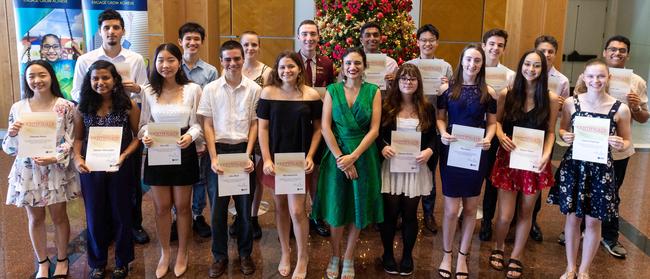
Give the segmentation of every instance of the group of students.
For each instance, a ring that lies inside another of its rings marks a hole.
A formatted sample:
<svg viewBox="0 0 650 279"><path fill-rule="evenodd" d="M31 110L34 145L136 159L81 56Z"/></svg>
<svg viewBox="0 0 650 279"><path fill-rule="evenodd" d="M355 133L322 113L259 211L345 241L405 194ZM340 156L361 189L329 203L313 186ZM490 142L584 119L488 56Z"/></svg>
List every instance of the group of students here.
<svg viewBox="0 0 650 279"><path fill-rule="evenodd" d="M435 167L439 163L444 201L442 260L437 271L442 278L468 278L467 263L483 181L487 183L482 207L493 206L482 222L481 239L488 240L497 199L499 208L494 248L488 260L493 269L506 271L506 278L521 278L523 271L522 256L543 188L551 187L548 202L558 205L567 218L565 228L567 267L561 278L586 278L601 237L601 222L617 222L618 193L633 146L630 141L630 121L648 121L646 83L636 75L627 100L617 100L607 94L609 67L623 67L631 46L628 39L619 35L607 40L602 58L589 61L572 97L565 76L556 88L550 88L549 76L563 77L552 65L558 42L550 36L540 36L534 49L523 54L515 71L508 70L508 86L498 92L486 82L486 67L506 67L498 63L507 42L507 33L497 28L485 33L482 44L468 44L461 53L455 73L445 61L443 82L437 97L425 92L418 64L422 59L434 59L440 31L428 23L416 31L421 56L400 66L387 56L387 90L383 96L377 85L363 81L367 53L378 53L382 29L373 21L361 26L361 47L348 49L342 57L340 81L335 83L331 59L317 54L319 35L318 25L309 19L298 26L299 52L285 51L279 54L272 68L258 61L259 39L255 32L244 32L239 41L224 41L219 52L223 75L197 57L206 32L196 23L187 23L179 29L179 45L164 43L156 48L149 78L141 56L118 46L125 29L120 14L110 9L98 15L103 47L78 57L73 92L78 104L63 99L54 72L47 61L31 61L24 70L25 98L11 106L9 128L2 145L7 154L17 155L22 112L55 112L57 116L57 153L55 157L16 158L10 174L7 203L27 208L30 235L39 265L35 278L65 278L68 272L67 249L70 228L65 209L66 202L83 195L88 229L87 247L91 278L105 278L109 244L115 240L115 266L112 278L125 278L134 259L133 235L140 185L140 168L144 162L143 183L151 186L155 209L156 229L161 250L155 276L162 279L170 271L172 230L177 227L178 247L172 272L178 277L187 271L191 226L202 218L201 198L204 206L206 189L210 201L213 262L207 275L219 278L228 268L228 234L237 235L240 270L246 275L256 272L251 256L253 239L262 236L256 216L263 187L275 191L275 154L304 152L306 183L312 203L311 218L307 217L307 194L273 195L277 228L281 250L277 273L294 278L306 278L310 254L308 249L310 218L320 235L330 233L331 256L325 273L328 278L354 278L355 248L361 229L378 223L384 250L381 262L386 273L408 276L415 270L412 252L418 234L417 209L422 198L426 227L435 230L433 215ZM610 119L610 154L606 165L572 159L572 146L567 150L557 171L553 175L550 160L555 139L556 120L561 115L559 135L570 146L574 138L572 127L574 116ZM122 127L123 133L117 172L100 172L89 169L84 160L90 127ZM154 142L148 131L149 123L178 123L182 128L177 144L181 151L181 165L152 166L141 160L141 144L149 148ZM483 149L477 171L447 165L450 143L458 140L451 131L454 124L486 129L484 138L476 144ZM517 148L511 137L515 126L544 131L544 148L537 172L509 168L510 152ZM250 195L219 196L218 176L223 174L219 154L244 153L250 158L244 170L250 174ZM421 132L421 151L415 160L420 166L416 173L391 173L391 160L397 153L391 142L392 131ZM54 274L50 276L44 222L46 206L56 227L57 261ZM515 243L507 263L504 256L506 235L517 209ZM404 251L398 265L394 255L393 243L400 217ZM463 215L455 273L451 273L454 237L459 215ZM291 273L290 231L294 232L298 259ZM576 263L580 237L580 221L586 222L581 264ZM228 204L233 198L237 214L235 223L228 229ZM340 243L347 228L346 250L341 254ZM117 70L128 66L128 76ZM327 86L324 93L312 88ZM624 159L611 157L619 152Z"/></svg>

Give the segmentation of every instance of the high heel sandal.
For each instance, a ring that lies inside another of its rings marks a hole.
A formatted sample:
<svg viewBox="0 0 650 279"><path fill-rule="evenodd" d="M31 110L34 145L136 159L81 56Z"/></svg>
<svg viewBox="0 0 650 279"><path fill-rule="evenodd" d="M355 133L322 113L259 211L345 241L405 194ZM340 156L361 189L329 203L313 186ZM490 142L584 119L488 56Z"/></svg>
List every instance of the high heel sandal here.
<svg viewBox="0 0 650 279"><path fill-rule="evenodd" d="M170 267L169 269L170 262L169 257L168 257L166 262L161 261L163 260L162 254L161 257L157 266L155 273L156 278L159 279L165 277L169 271Z"/></svg>
<svg viewBox="0 0 650 279"><path fill-rule="evenodd" d="M336 256L332 256L329 261L328 266L326 270L326 275L328 279L334 279L338 278L339 274L339 266L340 258Z"/></svg>
<svg viewBox="0 0 650 279"><path fill-rule="evenodd" d="M62 259L58 259L57 257L57 264L63 262L67 262L67 266L68 265L65 273L56 275L58 274L53 275L52 279L68 278L69 270L69 260L67 256L66 258Z"/></svg>
<svg viewBox="0 0 650 279"><path fill-rule="evenodd" d="M504 268L504 252L505 251L496 249L491 251L491 253L489 257L489 265L494 269L498 271L502 271ZM496 262L500 264L498 265L494 264L494 262Z"/></svg>
<svg viewBox="0 0 650 279"><path fill-rule="evenodd" d="M506 278L509 279L518 279L522 277L523 273L523 264L518 260L514 259L510 258L512 259L509 259L508 264L506 268ZM516 272L520 274L517 276L511 276L507 275L511 272Z"/></svg>
<svg viewBox="0 0 650 279"><path fill-rule="evenodd" d="M590 277L588 273L579 273L578 272L577 279L590 279Z"/></svg>
<svg viewBox="0 0 650 279"><path fill-rule="evenodd" d="M447 270L440 268L438 270L438 275L442 278L447 279L452 277L452 274L450 270ZM447 251L443 249L444 250L442 250L444 254L450 254L453 252L451 251Z"/></svg>
<svg viewBox="0 0 650 279"><path fill-rule="evenodd" d="M302 272L297 272L295 269L292 276L291 279L305 279L306 277L308 265L308 261L306 265L305 263L305 270ZM298 262L296 265L296 269L298 266Z"/></svg>
<svg viewBox="0 0 650 279"><path fill-rule="evenodd" d="M457 279L459 278L459 276L464 278L468 278L469 277L469 273L467 272L456 272L454 277ZM470 253L469 252L465 253L464 253L459 250L458 253L466 257L465 262L467 262L467 257L468 257Z"/></svg>
<svg viewBox="0 0 650 279"><path fill-rule="evenodd" d="M49 257L45 257L47 258L41 261L38 261L39 267L39 269L37 270L36 275L38 275L38 270L39 272L40 270L40 265L43 264L47 262L48 264L48 271L46 276L44 277L37 277L34 279L48 279L50 278L49 273L49 265L51 264L51 260L50 262Z"/></svg>
<svg viewBox="0 0 650 279"><path fill-rule="evenodd" d="M341 278L343 279L347 279L354 278L355 276L354 264L354 260L350 260L344 259L343 264L343 266L341 274Z"/></svg>
<svg viewBox="0 0 650 279"><path fill-rule="evenodd" d="M174 273L177 278L181 277L186 272L188 268L189 256L189 251L188 251L184 254L185 264L186 265L178 267L178 258L174 268Z"/></svg>
<svg viewBox="0 0 650 279"><path fill-rule="evenodd" d="M562 279L576 279L577 277L577 275L575 271L567 271L559 278Z"/></svg>

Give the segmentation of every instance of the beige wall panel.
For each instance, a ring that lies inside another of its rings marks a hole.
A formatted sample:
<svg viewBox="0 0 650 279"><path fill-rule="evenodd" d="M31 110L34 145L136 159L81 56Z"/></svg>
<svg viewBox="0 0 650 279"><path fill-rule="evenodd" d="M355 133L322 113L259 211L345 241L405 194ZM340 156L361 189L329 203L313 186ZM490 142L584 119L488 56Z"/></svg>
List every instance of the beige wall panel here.
<svg viewBox="0 0 650 279"><path fill-rule="evenodd" d="M219 13L218 11L219 29L219 34L223 36L232 35L231 16L231 0L218 0L218 5Z"/></svg>
<svg viewBox="0 0 650 279"><path fill-rule="evenodd" d="M488 30L495 28L505 28L506 8L507 4L507 0L485 0L484 3L485 10L484 13L485 18L483 24L483 29L482 33Z"/></svg>
<svg viewBox="0 0 650 279"><path fill-rule="evenodd" d="M436 51L436 57L443 59L451 65L454 71L455 71L459 60L460 54L466 45L461 43L441 43Z"/></svg>
<svg viewBox="0 0 650 279"><path fill-rule="evenodd" d="M163 0L163 12L164 16L162 18L164 27L164 42L170 42L177 43L178 32L177 34L178 29L182 24L186 22L186 11L185 0Z"/></svg>
<svg viewBox="0 0 650 279"><path fill-rule="evenodd" d="M293 50L294 45L294 41L290 39L278 39L262 38L260 41L261 48L261 52L260 61L269 66L273 67L275 60L280 53L285 50Z"/></svg>
<svg viewBox="0 0 650 279"><path fill-rule="evenodd" d="M285 37L294 37L294 0L288 0L261 1L255 0L237 0L232 2L233 10L233 18L232 22L234 35L238 35L247 30L254 30L262 36Z"/></svg>
<svg viewBox="0 0 650 279"><path fill-rule="evenodd" d="M165 41L163 36L164 32L164 11L163 7L158 0L148 0L148 33L153 35L149 37L149 52L153 57L153 53L156 47L161 44Z"/></svg>
<svg viewBox="0 0 650 279"><path fill-rule="evenodd" d="M7 0L0 2L0 47L5 50L0 57L0 69L6 69L0 77L0 128L5 129L8 127L7 119L12 104L20 99L20 88L19 73L17 65L17 52L15 42L16 40L14 27L13 4L13 0Z"/></svg>
<svg viewBox="0 0 650 279"><path fill-rule="evenodd" d="M559 44L558 49L554 63L557 69L561 70L563 49L564 41L564 37L566 26L566 17L568 1L566 0L546 0L545 13L547 15L544 20L544 34L548 34L553 36L557 39Z"/></svg>
<svg viewBox="0 0 650 279"><path fill-rule="evenodd" d="M462 0L450 1L428 0L423 0L421 6L421 24L431 23L437 27L441 33L442 40L447 41L479 41L482 34L483 6L483 1L475 0Z"/></svg>
<svg viewBox="0 0 650 279"><path fill-rule="evenodd" d="M206 41L205 39L202 55L205 61L209 63L214 65L219 63L219 54L218 52L220 44L220 31L221 23L219 18L211 15L220 14L221 12L221 8L220 4L216 1L210 0L203 0L207 2L205 6L205 13L207 17L204 27L206 28ZM203 55L205 53L205 58Z"/></svg>

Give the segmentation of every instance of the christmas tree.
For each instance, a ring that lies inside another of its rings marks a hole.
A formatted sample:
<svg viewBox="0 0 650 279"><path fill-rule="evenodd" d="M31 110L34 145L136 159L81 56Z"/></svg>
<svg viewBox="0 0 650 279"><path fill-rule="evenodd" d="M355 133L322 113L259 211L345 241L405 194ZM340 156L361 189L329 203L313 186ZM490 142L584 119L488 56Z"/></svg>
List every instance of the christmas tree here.
<svg viewBox="0 0 650 279"><path fill-rule="evenodd" d="M359 30L361 26L367 22L374 21L381 26L382 34L380 51L393 58L400 64L413 58L417 53L414 22L409 13L412 9L412 0L315 0L316 12L315 22L319 25L322 42L321 47L321 54L332 58L338 71L342 56L347 48L361 46Z"/></svg>

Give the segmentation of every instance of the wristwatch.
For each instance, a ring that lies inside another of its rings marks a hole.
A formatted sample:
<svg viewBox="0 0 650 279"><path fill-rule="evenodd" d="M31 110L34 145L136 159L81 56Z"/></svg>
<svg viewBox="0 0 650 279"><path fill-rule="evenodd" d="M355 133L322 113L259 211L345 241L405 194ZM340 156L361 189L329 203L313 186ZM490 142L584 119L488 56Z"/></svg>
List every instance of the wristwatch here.
<svg viewBox="0 0 650 279"><path fill-rule="evenodd" d="M640 105L637 105L636 107L632 109L633 114L634 113L637 113L641 111L642 110Z"/></svg>

